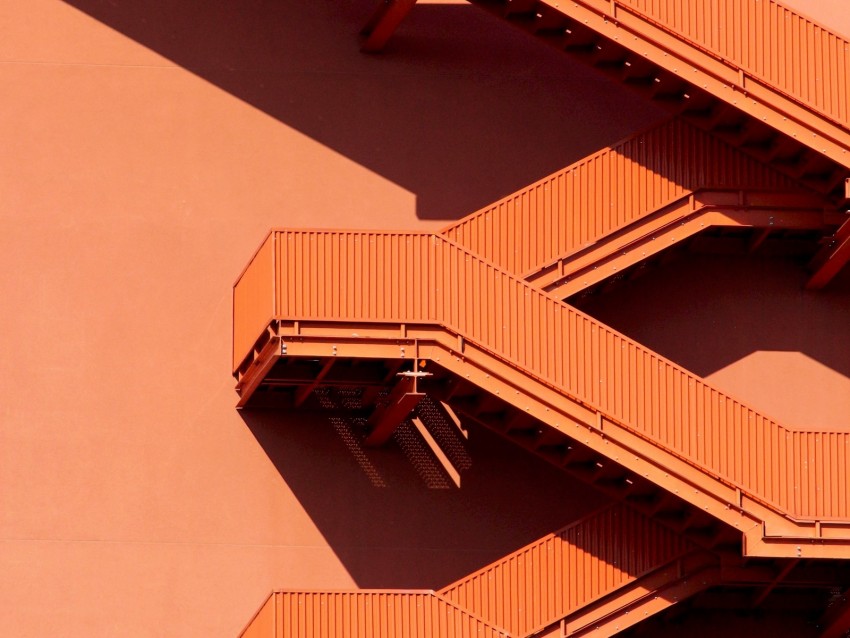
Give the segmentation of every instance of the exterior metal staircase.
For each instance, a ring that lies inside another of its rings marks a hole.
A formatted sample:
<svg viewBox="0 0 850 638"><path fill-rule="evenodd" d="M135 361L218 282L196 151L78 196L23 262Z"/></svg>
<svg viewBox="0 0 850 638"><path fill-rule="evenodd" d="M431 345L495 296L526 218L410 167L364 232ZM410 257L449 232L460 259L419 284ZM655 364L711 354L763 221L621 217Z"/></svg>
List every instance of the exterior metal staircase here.
<svg viewBox="0 0 850 638"><path fill-rule="evenodd" d="M469 0L669 108L677 117L601 151L443 229L442 234L347 231L272 231L234 286L234 370L242 408L275 389L297 409L323 388L344 388L360 409L363 442L380 445L401 423L413 423L427 439L430 418L479 423L616 498L613 504L438 591L274 592L243 636L410 635L611 636L693 594L715 586L754 587L752 606L758 606L779 584L834 587L844 562L819 559L850 559L850 433L786 428L716 389L703 380L560 301L597 284L712 226L752 228L756 247L772 233L805 231L824 237L808 287L821 288L850 260L850 222L840 209L850 198L850 43L771 0L572 0L566 4L533 0ZM379 52L416 0L386 0L363 31L363 50ZM846 609L830 609L825 635L839 635ZM450 449L443 459L452 472L463 465L462 453Z"/></svg>
<svg viewBox="0 0 850 638"><path fill-rule="evenodd" d="M484 9L582 61L707 130L724 137L752 155L820 191L842 197L850 163L850 42L773 0L571 0L567 2L532 0L469 0ZM371 53L381 49L399 22L413 8L413 0L386 0L367 29L381 35L365 47Z"/></svg>
<svg viewBox="0 0 850 638"><path fill-rule="evenodd" d="M788 195L792 208L796 196L821 213L827 205L823 198L794 180L746 155L736 148L679 118L671 118L646 130L634 134L503 198L443 228L441 232L449 238L516 275L529 277L559 259L568 258L614 232L644 221L648 217L693 195L699 190L765 192ZM772 202L781 209L782 199Z"/></svg>
<svg viewBox="0 0 850 638"><path fill-rule="evenodd" d="M560 636L564 625L570 624L573 636L580 627L589 626L612 614L615 599L617 611L633 606L642 598L638 593L651 580L654 593L682 580L677 561L698 553L699 547L671 530L617 502L519 550L439 591L440 595L496 625L506 628L512 636L545 635L552 632ZM636 613L635 620L643 620L642 616Z"/></svg>
<svg viewBox="0 0 850 638"><path fill-rule="evenodd" d="M493 636L502 638L527 636L608 638L711 588L720 586L753 593L752 607L758 606L778 584L798 590L831 588L836 575L794 559L747 564L724 552L705 551L659 522L649 519L623 503L614 503L530 544L440 590L351 590L321 591L281 590L273 592L240 634L241 638L326 638L336 636L372 638Z"/></svg>
<svg viewBox="0 0 850 638"><path fill-rule="evenodd" d="M849 433L792 430L769 419L631 340L437 234L348 231L275 231L269 236L235 287L234 367L243 405L279 361L306 356L323 361L351 358L410 359L415 373L423 360L432 374L423 385L452 375L476 390L464 411L477 417L568 464L576 442L744 533L744 551L746 555L840 557L850 553L850 487L846 459L850 446Z"/></svg>

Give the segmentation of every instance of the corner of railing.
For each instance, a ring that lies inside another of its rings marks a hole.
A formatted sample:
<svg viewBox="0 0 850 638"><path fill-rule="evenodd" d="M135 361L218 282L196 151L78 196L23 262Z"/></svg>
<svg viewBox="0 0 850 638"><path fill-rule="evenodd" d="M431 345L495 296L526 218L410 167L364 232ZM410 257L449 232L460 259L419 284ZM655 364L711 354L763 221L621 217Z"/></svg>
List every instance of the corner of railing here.
<svg viewBox="0 0 850 638"><path fill-rule="evenodd" d="M276 231L272 230L265 237L253 254L235 281L232 288L232 373L237 374L243 362L248 357L255 342L272 319L276 311L277 280L276 265Z"/></svg>

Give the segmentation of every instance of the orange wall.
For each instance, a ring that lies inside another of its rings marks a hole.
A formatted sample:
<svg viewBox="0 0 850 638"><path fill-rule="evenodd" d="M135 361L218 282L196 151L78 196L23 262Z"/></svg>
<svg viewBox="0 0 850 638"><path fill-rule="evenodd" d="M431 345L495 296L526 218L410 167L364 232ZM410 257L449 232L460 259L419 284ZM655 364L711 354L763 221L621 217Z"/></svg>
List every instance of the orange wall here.
<svg viewBox="0 0 850 638"><path fill-rule="evenodd" d="M231 636L237 633L273 587L438 587L601 504L598 496L485 433L473 430L469 445L474 464L458 490L431 490L397 448L378 451L368 457L388 486L375 488L333 427L322 420L276 413L238 414L230 370L230 285L270 226L433 227L464 214L662 117L658 110L466 5L422 3L383 57L359 55L354 35L374 4L373 0L255 2L140 0L128 4L93 0L0 0L0 149L0 261L0 340L0 609L4 634L18 636Z"/></svg>
<svg viewBox="0 0 850 638"><path fill-rule="evenodd" d="M270 226L435 227L659 118L658 111L469 6L420 6L385 57L359 55L354 34L373 8L373 0L256 2L141 0L131 2L0 1L0 87L0 215L3 219L0 332L0 610L5 636L236 635L273 587L439 587L602 504L598 496L485 434L474 432L469 444L473 462L459 490L430 490L397 448L370 456L388 487L374 488L329 423L288 415L237 414L230 363L231 284Z"/></svg>

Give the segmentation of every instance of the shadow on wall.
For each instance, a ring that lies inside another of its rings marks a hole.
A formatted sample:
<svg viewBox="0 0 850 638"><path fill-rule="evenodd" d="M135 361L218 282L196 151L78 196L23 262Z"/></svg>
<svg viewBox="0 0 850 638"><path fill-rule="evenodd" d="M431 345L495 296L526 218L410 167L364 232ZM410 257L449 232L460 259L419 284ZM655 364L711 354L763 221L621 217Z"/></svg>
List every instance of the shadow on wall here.
<svg viewBox="0 0 850 638"><path fill-rule="evenodd" d="M298 0L230 2L226 0L136 0L128 4L102 0L64 1L264 112L416 194L418 217L429 219L457 219L663 117L664 113L616 84L470 5L418 5L380 56L359 53L357 34L379 0Z"/></svg>
<svg viewBox="0 0 850 638"><path fill-rule="evenodd" d="M850 271L845 269L825 290L809 292L802 289L808 275L804 260L786 257L683 254L629 282L620 284L603 295L588 297L576 303L582 310L701 376L707 377L757 352L799 353L841 375L834 380L845 390L850 378L850 350L845 346L850 314ZM787 386L780 392L761 389L772 394L786 394L811 411L815 381L809 375L815 368L802 362L798 370L789 365ZM832 396L812 414L814 426L819 419L847 425L847 414L838 402L847 400L845 396ZM778 375L782 371L762 370L765 375ZM748 401L751 393L733 392ZM752 391L759 391L758 379L754 377Z"/></svg>
<svg viewBox="0 0 850 638"><path fill-rule="evenodd" d="M435 482L432 468L409 455L398 438L380 448L363 448L343 421L317 412L256 409L241 411L242 418L358 586L362 588L440 588L604 505L608 498L482 428L471 428L466 446L471 464L461 475L461 487Z"/></svg>

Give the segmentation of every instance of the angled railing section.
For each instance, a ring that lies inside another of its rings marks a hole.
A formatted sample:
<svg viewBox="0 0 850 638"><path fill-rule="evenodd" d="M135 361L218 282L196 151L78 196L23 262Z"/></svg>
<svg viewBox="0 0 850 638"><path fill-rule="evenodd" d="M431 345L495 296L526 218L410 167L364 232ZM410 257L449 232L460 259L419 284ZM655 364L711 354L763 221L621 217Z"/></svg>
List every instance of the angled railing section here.
<svg viewBox="0 0 850 638"><path fill-rule="evenodd" d="M553 263L556 259L573 254L613 232L626 227L686 197L698 189L770 191L814 195L779 172L746 155L734 147L678 118L672 118L648 130L638 133L536 182L444 228L442 234L516 275L532 273Z"/></svg>
<svg viewBox="0 0 850 638"><path fill-rule="evenodd" d="M273 242L264 242L253 256L249 264L240 275L234 288L233 305L233 317L234 335L233 348L234 354L239 353L244 357L254 345L258 337L270 323L276 312L276 259ZM234 369L238 362L234 361ZM268 296L271 289L272 295Z"/></svg>
<svg viewBox="0 0 850 638"><path fill-rule="evenodd" d="M257 255L271 254L274 277L267 280L266 298L274 299L274 322L257 334L261 320L236 307L233 344L254 344L233 354L243 403L257 379L280 356L418 357L428 359L537 418L544 425L576 439L744 532L748 554L822 556L850 554L850 474L850 432L792 431L723 393L662 357L439 235L353 231L280 231L273 231ZM268 261L264 256L247 267L242 279L255 282L254 268L267 273ZM235 286L235 299L254 296L241 293L242 280Z"/></svg>
<svg viewBox="0 0 850 638"><path fill-rule="evenodd" d="M508 632L491 625L431 591L375 590L358 590L354 591L274 591L241 634L239 638L324 638L342 636L349 638L465 638L471 636L486 638L507 638Z"/></svg>
<svg viewBox="0 0 850 638"><path fill-rule="evenodd" d="M447 599L517 636L536 634L651 573L658 573L676 559L696 551L698 547L678 534L622 504L618 503L590 515L519 550L439 591ZM680 578L676 570L668 570L667 576L653 585L658 590Z"/></svg>
<svg viewBox="0 0 850 638"><path fill-rule="evenodd" d="M715 586L723 584L717 558L708 554L690 554L623 587L614 594L570 614L560 622L558 637L568 636L578 638L585 636L599 638L614 636L652 616L668 609L674 605Z"/></svg>
<svg viewBox="0 0 850 638"><path fill-rule="evenodd" d="M699 102L701 93L722 101L845 168L850 167L850 120L847 113L850 102L850 53L848 41L772 0L697 0L572 0L568 2L547 2L532 0L469 0L512 21L564 49L586 53L596 66L608 66L622 73L624 80L672 85L661 89L672 102ZM668 77L660 78L652 67L662 68ZM589 35L602 36L604 42Z"/></svg>

